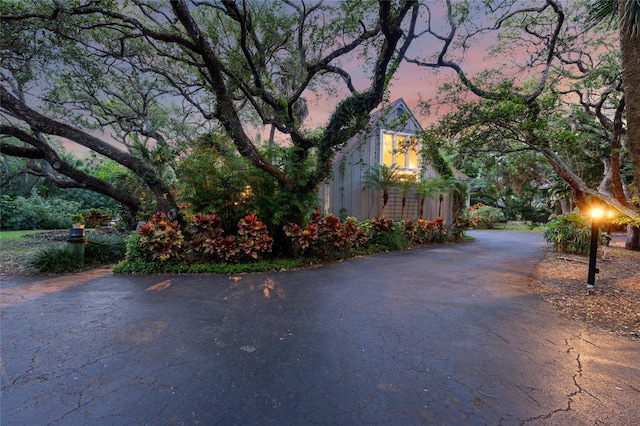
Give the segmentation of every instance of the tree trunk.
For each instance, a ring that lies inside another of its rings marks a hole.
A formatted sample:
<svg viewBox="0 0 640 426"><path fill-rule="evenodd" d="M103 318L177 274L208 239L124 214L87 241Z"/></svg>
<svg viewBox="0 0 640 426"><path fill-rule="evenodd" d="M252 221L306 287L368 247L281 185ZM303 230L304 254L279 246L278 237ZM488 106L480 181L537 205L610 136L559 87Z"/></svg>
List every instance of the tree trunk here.
<svg viewBox="0 0 640 426"><path fill-rule="evenodd" d="M565 197L561 199L560 198L560 202L562 213L563 215L567 215L571 213L573 209L571 201L571 199Z"/></svg>
<svg viewBox="0 0 640 426"><path fill-rule="evenodd" d="M627 231L625 243L625 247L627 250L640 251L640 227L635 227L631 225L627 225Z"/></svg>
<svg viewBox="0 0 640 426"><path fill-rule="evenodd" d="M268 144L268 148L269 150L273 149L274 144L275 130L275 126L273 123L271 126Z"/></svg>
<svg viewBox="0 0 640 426"><path fill-rule="evenodd" d="M633 25L640 25L640 23L627 22L630 18L626 12L627 3L633 0L618 0L618 16L620 20L620 41L622 57L622 72L626 105L626 114L628 145L628 151L632 166L632 170L636 187L640 187L640 35L632 31ZM625 245L625 249L640 251L640 228L628 224Z"/></svg>
<svg viewBox="0 0 640 426"><path fill-rule="evenodd" d="M620 41L622 57L622 73L626 105L626 114L628 145L629 156L631 161L633 174L636 185L640 187L640 36L638 33L632 34L632 23L624 21L630 19L625 12L625 5L632 0L618 0L618 16L620 20Z"/></svg>

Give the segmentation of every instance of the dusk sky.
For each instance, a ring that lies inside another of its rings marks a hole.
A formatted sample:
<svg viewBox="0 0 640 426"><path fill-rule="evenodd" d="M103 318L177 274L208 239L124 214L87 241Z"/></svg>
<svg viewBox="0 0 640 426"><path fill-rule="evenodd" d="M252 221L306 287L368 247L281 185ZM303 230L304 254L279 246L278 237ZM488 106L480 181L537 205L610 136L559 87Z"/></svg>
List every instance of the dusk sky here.
<svg viewBox="0 0 640 426"><path fill-rule="evenodd" d="M439 88L443 82L455 80L455 73L448 68L440 71L420 67L403 61L395 75L390 88L389 101L392 102L399 98L403 98L424 128L436 122L439 117L452 109L447 106L439 106L433 104ZM304 123L305 127L312 128L325 125L329 117L339 102L348 96L346 88L342 85L344 89L339 96L323 96L317 99L313 94L304 93L308 103L309 115ZM466 73L471 76L491 65L486 56L487 41L473 43L460 63ZM428 57L440 49L442 42L426 35L413 41L406 57ZM370 79L364 74L371 70L363 69L361 64L347 64L343 58L342 65L352 76L356 89L363 91L369 89ZM445 25L446 18L442 15L434 18L436 23L432 26L442 34L446 34L449 28ZM429 115L423 114L420 107L420 100L432 102L432 107ZM268 138L269 126L257 131L263 138ZM289 136L276 133L276 140L287 141ZM75 152L81 152L85 149L68 144L69 149ZM444 24L438 28L439 22Z"/></svg>
<svg viewBox="0 0 640 426"><path fill-rule="evenodd" d="M390 90L389 101L392 102L399 98L403 98L424 128L437 121L440 116L451 110L450 106L437 106L433 102L441 85L445 82L457 81L455 72L450 69L437 70L420 67L403 61L395 75ZM463 57L451 48L447 59L457 60L469 77L489 68L503 68L507 62L519 59L515 56L499 59L487 57L487 47L495 41L495 33L480 38L476 38L469 46ZM315 127L326 123L338 100L335 98L323 99L317 102L311 97L309 103L310 114L304 124L309 127ZM429 57L440 50L442 42L429 35L425 35L413 41L407 54L408 58ZM430 8L434 14L432 26L439 34L447 34L449 28L446 24L445 12L439 2L434 1ZM357 76L358 66L344 67L351 73L357 90L366 90L370 84L367 78L362 75ZM429 116L421 113L419 106L421 100L432 102L432 107ZM475 14L483 14L482 9ZM424 23L417 25L424 27Z"/></svg>

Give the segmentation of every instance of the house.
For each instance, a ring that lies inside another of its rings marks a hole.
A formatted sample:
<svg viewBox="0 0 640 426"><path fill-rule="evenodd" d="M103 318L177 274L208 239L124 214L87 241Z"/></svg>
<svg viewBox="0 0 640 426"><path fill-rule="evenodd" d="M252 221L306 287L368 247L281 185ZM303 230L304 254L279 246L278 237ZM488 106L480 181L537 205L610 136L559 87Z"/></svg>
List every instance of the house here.
<svg viewBox="0 0 640 426"><path fill-rule="evenodd" d="M323 213L330 214L343 218L349 216L364 220L378 216L382 216L396 220L415 220L419 218L420 207L418 193L413 189L407 194L404 210L402 206L402 191L396 186L390 189L387 205L383 207L383 190L366 187L366 176L374 165L396 166L398 175L407 176L419 182L429 178L440 177L439 171L432 164L424 164L419 152L420 148L416 133L423 129L402 98L371 114L368 130L348 141L340 152L335 155L333 166L333 176L319 188L319 198ZM452 209L451 196L445 193L442 202L438 194L426 199L424 206L422 219L435 220L439 212L447 225L452 223Z"/></svg>

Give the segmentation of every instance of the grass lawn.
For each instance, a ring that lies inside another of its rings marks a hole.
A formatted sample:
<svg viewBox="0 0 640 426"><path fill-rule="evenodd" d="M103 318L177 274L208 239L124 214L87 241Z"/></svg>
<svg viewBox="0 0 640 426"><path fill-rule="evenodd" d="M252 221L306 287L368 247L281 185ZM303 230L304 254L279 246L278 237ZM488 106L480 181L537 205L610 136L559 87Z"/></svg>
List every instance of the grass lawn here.
<svg viewBox="0 0 640 426"><path fill-rule="evenodd" d="M544 233L544 225L532 227L531 225L521 224L499 223L495 225L495 230L521 232Z"/></svg>
<svg viewBox="0 0 640 426"><path fill-rule="evenodd" d="M0 244L7 242L21 241L25 235L33 234L43 232L42 230L19 230L15 231L0 231ZM0 251L4 250L4 248L0 246Z"/></svg>

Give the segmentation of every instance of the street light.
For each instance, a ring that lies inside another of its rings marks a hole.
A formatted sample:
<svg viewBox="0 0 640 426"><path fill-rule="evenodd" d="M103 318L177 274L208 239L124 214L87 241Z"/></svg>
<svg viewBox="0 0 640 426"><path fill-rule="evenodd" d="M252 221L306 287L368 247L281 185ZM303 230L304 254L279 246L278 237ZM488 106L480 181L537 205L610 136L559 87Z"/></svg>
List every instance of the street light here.
<svg viewBox="0 0 640 426"><path fill-rule="evenodd" d="M594 288L595 284L595 274L599 272L599 270L596 266L597 249L598 243L599 225L598 220L605 215L605 211L601 208L595 206L589 213L592 219L589 264L587 284L587 288L590 289Z"/></svg>

